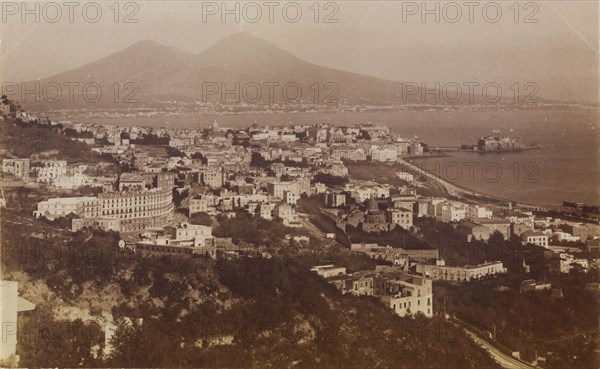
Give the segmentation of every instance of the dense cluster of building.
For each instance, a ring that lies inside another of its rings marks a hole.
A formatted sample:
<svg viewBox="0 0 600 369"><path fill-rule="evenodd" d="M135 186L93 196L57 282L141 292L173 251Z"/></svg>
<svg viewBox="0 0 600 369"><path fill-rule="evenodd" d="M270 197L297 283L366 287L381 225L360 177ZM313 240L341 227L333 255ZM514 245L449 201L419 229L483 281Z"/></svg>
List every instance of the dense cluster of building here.
<svg viewBox="0 0 600 369"><path fill-rule="evenodd" d="M403 316L422 314L427 317L433 317L433 297L432 280L427 278L407 273L397 266L377 266L374 271L363 271L347 274L345 268L329 264L314 266L311 270L326 279L328 283L332 284L343 294L352 294L358 296L375 296L398 315Z"/></svg>
<svg viewBox="0 0 600 369"><path fill-rule="evenodd" d="M100 164L57 160L52 152L40 153L27 158L6 157L2 159L2 173L25 184L35 182L40 188L73 190L85 187L97 188L94 195L75 197L52 197L38 203L34 216L51 220L69 216L73 232L91 227L136 235L136 242L121 242L120 246L142 254L184 256L198 255L215 258L219 255L232 255L240 249L230 239L213 236L211 226L192 223L196 216L234 216L241 211L268 221L278 221L289 227L302 227L310 216L299 211L298 203L305 196L319 195L321 213L332 219L341 233L362 232L370 236L396 231L418 233L415 223L418 218L429 218L452 225L467 242L489 242L492 237L500 237L506 240L518 238L523 244L544 247L546 257L558 273L590 268L590 261L579 256L582 247L569 247L572 243L585 244L589 251L600 253L599 228L593 225L536 216L529 209L482 205L460 199L418 195L415 172L402 170L395 173L402 186L348 178L348 162L368 161L387 164L401 162L406 157L424 155L424 145L416 138L406 139L392 133L388 127L377 125L338 127L325 124L235 129L220 128L216 123L205 129L189 129L128 127L62 122L63 129L72 139L90 144L92 151L118 161L118 170L111 171ZM312 269L343 293L375 296L401 317L420 313L430 318L433 314L432 281L440 280L458 283L488 278L508 271L500 260L474 265L447 265L436 249L399 248L375 243L353 243L350 250L378 261L377 269L346 273L346 268L329 265L316 266ZM480 142L481 150L518 149L518 142L487 137ZM532 281L522 284L522 291L546 290L547 285ZM50 125L55 124L21 112L21 119ZM299 242L308 241L306 236L289 237ZM556 248L557 243L567 243L565 247ZM335 233L328 233L326 238L335 238ZM268 253L260 252L260 256L269 257Z"/></svg>
<svg viewBox="0 0 600 369"><path fill-rule="evenodd" d="M38 203L37 209L34 213L35 217L44 217L50 220L71 215L75 217L72 222L72 227L74 231L87 227L100 228L107 230L120 231L126 232L167 226L172 219L174 207L172 193L174 182L174 177L172 173L162 172L155 175L156 185L147 186L143 177L138 178L125 174L121 175L122 180L118 185L119 190L114 192L110 186L104 186L106 191L101 193L96 197L82 197L52 198Z"/></svg>

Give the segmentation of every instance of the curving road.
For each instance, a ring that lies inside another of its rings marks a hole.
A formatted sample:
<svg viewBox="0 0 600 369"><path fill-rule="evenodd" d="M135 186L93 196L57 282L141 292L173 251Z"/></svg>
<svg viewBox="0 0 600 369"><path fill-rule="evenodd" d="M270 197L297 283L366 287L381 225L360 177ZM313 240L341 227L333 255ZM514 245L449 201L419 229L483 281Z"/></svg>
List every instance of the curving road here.
<svg viewBox="0 0 600 369"><path fill-rule="evenodd" d="M475 191L467 189L449 181L410 162L405 160L397 160L407 169L415 174L425 176L430 180L437 183L446 189L449 195L461 198L465 196L465 195L470 196L470 200L477 202L483 205L489 205L489 200L495 200L499 202L498 204L490 204L494 206L502 206L503 203L508 203L510 200L492 195L482 194ZM517 205L523 205L528 206L528 204L520 203L514 203Z"/></svg>
<svg viewBox="0 0 600 369"><path fill-rule="evenodd" d="M522 361L504 353L487 341L479 337L474 333L463 327L462 327L469 337L477 344L481 347L485 349L492 357L495 360L504 368L509 369L537 369L538 367L532 365Z"/></svg>

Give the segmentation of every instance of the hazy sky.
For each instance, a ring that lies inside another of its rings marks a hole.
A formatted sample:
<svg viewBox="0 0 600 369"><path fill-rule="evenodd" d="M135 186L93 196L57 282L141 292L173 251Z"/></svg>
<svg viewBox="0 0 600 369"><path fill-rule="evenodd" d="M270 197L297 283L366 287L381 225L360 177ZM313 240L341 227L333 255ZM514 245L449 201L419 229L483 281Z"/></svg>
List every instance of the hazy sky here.
<svg viewBox="0 0 600 369"><path fill-rule="evenodd" d="M21 1L2 5L0 79L7 82L17 82L50 76L97 60L139 41L149 39L196 54L232 32L243 31L265 39L307 61L324 66L400 81L424 83L431 87L434 83L497 82L506 89L517 81L522 86L529 81L539 85L538 96L598 103L599 87L599 14L597 1L519 1L474 2L472 7L466 6L464 1L453 2L443 1L412 2L392 1L356 1L320 2L316 13L313 1L277 2L273 9L273 23L269 19L269 6L262 2L228 2L229 10L239 6L239 24L231 14L222 22L222 2L178 1L150 1L120 2L118 15L113 1L100 2L102 14L95 24L83 18L83 2L73 10L73 23L69 18L69 9L60 2L61 17L52 6L40 4L39 23L35 23L35 14L28 14L23 23ZM86 10L90 21L96 16L95 7L88 4ZM298 7L303 11L300 20L292 24ZM423 4L434 12L423 19ZM128 14L138 23L123 23ZM254 4L263 12L259 19ZM331 15L328 19L338 23L325 23L326 15ZM27 6L35 11L35 4L30 2ZM434 17L438 6L439 23ZM288 18L282 13L285 4Z"/></svg>

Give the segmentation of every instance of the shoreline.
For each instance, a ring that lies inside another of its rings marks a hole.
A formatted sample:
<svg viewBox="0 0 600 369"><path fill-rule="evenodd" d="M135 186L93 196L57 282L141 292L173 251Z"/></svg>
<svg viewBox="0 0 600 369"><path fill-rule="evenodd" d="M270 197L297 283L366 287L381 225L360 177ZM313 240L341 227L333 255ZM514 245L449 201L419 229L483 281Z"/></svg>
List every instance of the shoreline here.
<svg viewBox="0 0 600 369"><path fill-rule="evenodd" d="M482 204L488 204L492 202L500 203L497 206L507 206L501 203L512 203L516 207L522 207L549 210L560 207L560 204L546 204L526 203L497 196L487 194L474 190L465 187L451 182L438 176L434 173L426 170L414 164L407 161L403 158L398 163L405 167L409 171L417 175L421 175L443 187L449 195Z"/></svg>

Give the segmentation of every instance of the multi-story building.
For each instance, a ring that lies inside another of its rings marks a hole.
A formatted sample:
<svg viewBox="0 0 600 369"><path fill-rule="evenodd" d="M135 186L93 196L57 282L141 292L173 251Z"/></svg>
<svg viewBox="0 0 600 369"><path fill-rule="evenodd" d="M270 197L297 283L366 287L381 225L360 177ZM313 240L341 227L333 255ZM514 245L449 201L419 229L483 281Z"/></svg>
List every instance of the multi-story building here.
<svg viewBox="0 0 600 369"><path fill-rule="evenodd" d="M539 246L546 247L548 246L548 242L549 236L539 231L529 230L531 231L526 231L521 234L522 242L526 244L531 244Z"/></svg>
<svg viewBox="0 0 600 369"><path fill-rule="evenodd" d="M155 186L156 188L171 189L175 186L175 173L169 172L159 172L155 177L154 182L155 180Z"/></svg>
<svg viewBox="0 0 600 369"><path fill-rule="evenodd" d="M260 203L258 206L258 213L262 219L271 220L273 219L273 215L272 214L275 207L275 204L269 203Z"/></svg>
<svg viewBox="0 0 600 369"><path fill-rule="evenodd" d="M466 207L464 204L449 202L439 203L436 207L436 219L442 222L457 222L466 218Z"/></svg>
<svg viewBox="0 0 600 369"><path fill-rule="evenodd" d="M116 232L120 232L120 219L114 218L101 218L77 218L72 220L71 231L75 232L82 229L87 228L101 229L106 231L111 230Z"/></svg>
<svg viewBox="0 0 600 369"><path fill-rule="evenodd" d="M476 205L468 205L466 208L466 216L464 216L468 219L474 219L478 218L481 219L485 218L490 219L492 218L492 211L482 206Z"/></svg>
<svg viewBox="0 0 600 369"><path fill-rule="evenodd" d="M389 307L398 315L402 317L421 313L427 317L433 317L433 296L432 283L431 279L404 273L394 273L385 278L380 278L377 287L379 298L385 305Z"/></svg>
<svg viewBox="0 0 600 369"><path fill-rule="evenodd" d="M343 293L350 293L357 296L373 296L375 293L376 277L376 273L366 270L368 271L359 271L351 274L349 279L347 280L347 284Z"/></svg>
<svg viewBox="0 0 600 369"><path fill-rule="evenodd" d="M288 204L280 204L275 209L275 214L278 218L282 220L284 225L288 226L292 226L292 227L300 225L300 219L294 208Z"/></svg>
<svg viewBox="0 0 600 369"><path fill-rule="evenodd" d="M341 207L346 205L346 194L342 193L327 193L326 195L325 202L326 206L331 207Z"/></svg>
<svg viewBox="0 0 600 369"><path fill-rule="evenodd" d="M191 198L189 201L189 217L193 214L202 212L210 214L216 214L216 208L215 210L216 201L216 197L212 195L202 195L198 198Z"/></svg>
<svg viewBox="0 0 600 369"><path fill-rule="evenodd" d="M198 182L204 185L208 186L212 188L219 188L223 186L224 180L224 173L222 168L206 168L199 171L198 176Z"/></svg>
<svg viewBox="0 0 600 369"><path fill-rule="evenodd" d="M491 234L497 231L497 232L501 233L504 239L510 239L511 235L511 224L510 220L506 219L493 219L481 218L473 219L473 222L484 226L489 229Z"/></svg>
<svg viewBox="0 0 600 369"><path fill-rule="evenodd" d="M388 208L387 211L388 217L388 221L392 224L398 225L404 229L410 229L413 225L413 211L403 208Z"/></svg>
<svg viewBox="0 0 600 369"><path fill-rule="evenodd" d="M147 178L143 175L139 173L121 173L119 177L119 182L118 187L119 191L130 190L142 190L146 188L147 182Z"/></svg>
<svg viewBox="0 0 600 369"><path fill-rule="evenodd" d="M172 219L174 206L172 195L172 189L155 188L150 190L131 191L119 192L105 192L100 194L98 198L101 202L102 208L101 217L107 217L118 218L121 222L121 231L125 232L141 230L147 228L162 227L168 224Z"/></svg>
<svg viewBox="0 0 600 369"><path fill-rule="evenodd" d="M81 218L94 218L102 216L102 202L98 199L94 197L70 197L68 198L52 198L38 203L36 212L35 210L33 215L37 218L43 216L49 220L53 220L60 217L65 217L71 214Z"/></svg>
<svg viewBox="0 0 600 369"><path fill-rule="evenodd" d="M296 182L286 181L279 181L275 182L267 182L267 190L269 194L281 200L285 199L285 193L290 192L296 194L299 198L299 191L298 186Z"/></svg>
<svg viewBox="0 0 600 369"><path fill-rule="evenodd" d="M353 243L351 246L351 251L356 252L360 252L365 254L373 259L389 261L396 265L404 264L408 258L415 260L435 260L439 258L439 250L435 249L413 249L407 250L400 248L396 248L389 246L381 246L377 244L359 243Z"/></svg>
<svg viewBox="0 0 600 369"><path fill-rule="evenodd" d="M2 159L2 172L10 173L24 180L29 180L30 166L30 158L20 158L16 159Z"/></svg>
<svg viewBox="0 0 600 369"><path fill-rule="evenodd" d="M331 158L338 160L344 159L352 161L367 161L367 155L365 151L361 148L357 147L336 147L332 149Z"/></svg>
<svg viewBox="0 0 600 369"><path fill-rule="evenodd" d="M410 210L416 212L418 204L416 195L408 194L404 195L397 195L390 197L390 206L397 208L402 208Z"/></svg>
<svg viewBox="0 0 600 369"><path fill-rule="evenodd" d="M395 267L387 266L372 271L368 270L356 272L352 274L346 274L346 269L329 264L316 266L311 269L337 288L343 294L352 294L358 296L376 296L387 306L389 306L398 316L406 316L420 313L428 317L433 317L433 298L432 281L424 277L408 274Z"/></svg>
<svg viewBox="0 0 600 369"><path fill-rule="evenodd" d="M185 223L177 227L175 231L175 235L177 240L185 240L194 239L199 236L203 238L208 238L212 237L212 227L210 226L189 224L190 223Z"/></svg>
<svg viewBox="0 0 600 369"><path fill-rule="evenodd" d="M57 160L48 160L43 162L43 166L37 168L37 175L36 182L41 183L52 184L64 175L68 175L69 173L67 161Z"/></svg>
<svg viewBox="0 0 600 369"><path fill-rule="evenodd" d="M521 213L517 213L517 214L509 216L508 218L512 223L517 224L523 224L531 228L535 227L534 226L534 223L535 217L533 214Z"/></svg>
<svg viewBox="0 0 600 369"><path fill-rule="evenodd" d="M371 147L371 160L375 162L397 162L398 152L396 147L380 147L375 145Z"/></svg>
<svg viewBox="0 0 600 369"><path fill-rule="evenodd" d="M461 282L479 279L483 277L502 273L506 273L507 269L503 265L501 261L488 262L483 264L464 266L465 267L453 266L446 266L444 262L440 260L435 265L423 264L416 264L416 272L428 278L435 280L443 280L457 282Z"/></svg>
<svg viewBox="0 0 600 369"><path fill-rule="evenodd" d="M296 204L300 197L298 192L296 191L284 191L284 200L286 204L290 205L294 205Z"/></svg>

